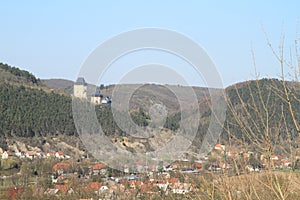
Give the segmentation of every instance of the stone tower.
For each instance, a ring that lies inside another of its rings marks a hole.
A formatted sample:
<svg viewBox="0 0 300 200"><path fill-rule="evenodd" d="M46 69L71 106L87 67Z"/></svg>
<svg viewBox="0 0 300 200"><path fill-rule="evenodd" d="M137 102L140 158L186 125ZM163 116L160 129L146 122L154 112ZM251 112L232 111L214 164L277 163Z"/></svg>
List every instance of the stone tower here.
<svg viewBox="0 0 300 200"><path fill-rule="evenodd" d="M87 99L87 85L83 77L79 77L74 85L74 97L76 97L82 99Z"/></svg>

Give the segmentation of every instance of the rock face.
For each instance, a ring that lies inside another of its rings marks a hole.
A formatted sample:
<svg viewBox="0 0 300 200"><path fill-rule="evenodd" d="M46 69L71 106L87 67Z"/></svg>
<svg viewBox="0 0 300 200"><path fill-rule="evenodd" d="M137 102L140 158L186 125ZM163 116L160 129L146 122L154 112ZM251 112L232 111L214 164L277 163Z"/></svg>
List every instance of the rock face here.
<svg viewBox="0 0 300 200"><path fill-rule="evenodd" d="M6 139L7 147L7 149L11 151L12 152L29 152L33 153L42 152L53 152L62 151L66 154L72 156L72 157L76 155L80 156L84 155L84 151L83 150L84 148L80 142L80 139L76 137L55 137L51 138L41 137L26 138L22 137L12 137ZM4 149L0 148L0 153L3 153Z"/></svg>

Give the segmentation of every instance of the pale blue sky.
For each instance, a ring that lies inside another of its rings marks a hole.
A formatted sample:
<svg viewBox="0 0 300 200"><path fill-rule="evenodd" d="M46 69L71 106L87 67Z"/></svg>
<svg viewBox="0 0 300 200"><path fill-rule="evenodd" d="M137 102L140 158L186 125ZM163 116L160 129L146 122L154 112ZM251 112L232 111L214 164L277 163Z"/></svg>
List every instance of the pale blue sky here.
<svg viewBox="0 0 300 200"><path fill-rule="evenodd" d="M257 1L160 1L77 1L73 0L57 1L11 1L1 1L0 23L1 27L0 47L0 61L28 70L40 78L63 78L75 80L81 65L91 52L102 42L122 32L145 27L154 27L170 29L185 34L200 44L214 61L223 80L225 86L241 81L254 78L254 72L250 51L252 47L256 55L258 70L262 76L277 77L280 71L277 63L268 47L262 29L262 25L268 34L272 43L277 49L282 29L285 35L287 47L293 47L293 42L296 38L296 33L299 29L300 5L299 1ZM115 81L112 73L112 77L110 83ZM198 84L195 80L194 84Z"/></svg>

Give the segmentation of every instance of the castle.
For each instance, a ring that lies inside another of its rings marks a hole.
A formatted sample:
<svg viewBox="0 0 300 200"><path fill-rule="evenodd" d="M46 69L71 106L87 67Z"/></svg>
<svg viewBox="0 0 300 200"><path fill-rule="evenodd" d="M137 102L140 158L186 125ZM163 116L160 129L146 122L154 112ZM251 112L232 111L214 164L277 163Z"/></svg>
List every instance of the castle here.
<svg viewBox="0 0 300 200"><path fill-rule="evenodd" d="M79 77L75 83L74 86L74 97L76 97L82 99L87 99L87 84L84 79L83 77Z"/></svg>
<svg viewBox="0 0 300 200"><path fill-rule="evenodd" d="M74 94L73 92L74 97L86 100L89 100L91 103L99 105L110 105L111 103L111 98L107 96L105 96L101 94L99 89L97 88L95 93L91 95L88 95L87 90L87 88L88 86L83 77L79 77L75 83L74 86Z"/></svg>

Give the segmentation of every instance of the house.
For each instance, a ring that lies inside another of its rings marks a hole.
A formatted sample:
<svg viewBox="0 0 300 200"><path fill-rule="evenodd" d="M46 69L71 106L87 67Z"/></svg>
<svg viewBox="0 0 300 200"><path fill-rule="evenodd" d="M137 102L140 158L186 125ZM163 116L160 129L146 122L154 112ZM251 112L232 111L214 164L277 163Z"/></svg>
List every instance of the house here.
<svg viewBox="0 0 300 200"><path fill-rule="evenodd" d="M103 95L101 94L93 94L91 97L91 103L98 105L102 103L101 102L103 99Z"/></svg>
<svg viewBox="0 0 300 200"><path fill-rule="evenodd" d="M8 195L11 200L15 200L17 198L15 197L19 195L23 192L23 188L12 187L8 189Z"/></svg>
<svg viewBox="0 0 300 200"><path fill-rule="evenodd" d="M46 155L48 157L55 157L55 153L53 152L47 152Z"/></svg>
<svg viewBox="0 0 300 200"><path fill-rule="evenodd" d="M238 156L238 153L235 151L228 151L227 154L228 157L234 157Z"/></svg>
<svg viewBox="0 0 300 200"><path fill-rule="evenodd" d="M110 105L111 103L111 98L107 96L105 96L102 94L101 94L99 89L97 89L95 93L91 95L90 99L91 103L98 105Z"/></svg>
<svg viewBox="0 0 300 200"><path fill-rule="evenodd" d="M167 192L168 186L169 188L169 183L167 182L160 182L162 183L158 183L156 184L159 189L164 192Z"/></svg>
<svg viewBox="0 0 300 200"><path fill-rule="evenodd" d="M139 187L143 184L142 183L141 181L134 180L130 180L129 183L129 187L133 189L134 189L141 188Z"/></svg>
<svg viewBox="0 0 300 200"><path fill-rule="evenodd" d="M276 155L272 155L270 159L274 161L280 160L278 159L280 158Z"/></svg>
<svg viewBox="0 0 300 200"><path fill-rule="evenodd" d="M60 185L56 184L55 187L56 188L51 189L53 188L48 188L44 193L44 194L53 195L57 195L61 193L68 193L70 194L74 192L72 188L71 188L67 185Z"/></svg>
<svg viewBox="0 0 300 200"><path fill-rule="evenodd" d="M192 185L189 183L178 183L174 184L172 187L171 185L172 191L173 193L180 194L185 194L189 193L192 189Z"/></svg>
<svg viewBox="0 0 300 200"><path fill-rule="evenodd" d="M197 170L201 170L202 168L202 164L200 162L196 162L195 165L195 166Z"/></svg>
<svg viewBox="0 0 300 200"><path fill-rule="evenodd" d="M103 183L99 182L91 182L87 185L86 189L89 190L95 191L99 191L99 190L103 185Z"/></svg>
<svg viewBox="0 0 300 200"><path fill-rule="evenodd" d="M21 159L26 157L26 153L23 151L19 152L16 152L15 155L19 158Z"/></svg>
<svg viewBox="0 0 300 200"><path fill-rule="evenodd" d="M49 188L44 192L44 194L51 195L57 195L59 191L59 189L55 189Z"/></svg>
<svg viewBox="0 0 300 200"><path fill-rule="evenodd" d="M52 168L53 173L58 173L58 175L60 175L64 173L64 171L70 167L70 164L66 163L59 163L55 164Z"/></svg>
<svg viewBox="0 0 300 200"><path fill-rule="evenodd" d="M254 170L253 166L252 165L248 165L244 168L249 172L253 172Z"/></svg>
<svg viewBox="0 0 300 200"><path fill-rule="evenodd" d="M100 163L99 164L95 164L95 165L89 167L90 173L95 174L93 175L104 174L107 172L106 166L104 164Z"/></svg>
<svg viewBox="0 0 300 200"><path fill-rule="evenodd" d="M64 157L65 157L63 152L60 151L55 153L55 157L60 159L64 159Z"/></svg>
<svg viewBox="0 0 300 200"><path fill-rule="evenodd" d="M36 157L43 158L47 157L45 156L47 155L43 152L37 152L36 155Z"/></svg>
<svg viewBox="0 0 300 200"><path fill-rule="evenodd" d="M214 148L215 150L224 151L225 149L225 145L220 144L216 144Z"/></svg>
<svg viewBox="0 0 300 200"><path fill-rule="evenodd" d="M245 171L246 170L249 172L260 172L260 169L256 167L255 169L252 165L248 165L245 167Z"/></svg>
<svg viewBox="0 0 300 200"><path fill-rule="evenodd" d="M61 192L64 193L70 192L69 191L71 188L67 185L60 185L56 184L55 186L55 190L56 189Z"/></svg>
<svg viewBox="0 0 300 200"><path fill-rule="evenodd" d="M290 160L287 158L283 159L281 161L281 166L284 167L290 167L292 163L291 160Z"/></svg>
<svg viewBox="0 0 300 200"><path fill-rule="evenodd" d="M109 188L106 186L101 186L99 189L98 194L102 193L103 192L108 190Z"/></svg>
<svg viewBox="0 0 300 200"><path fill-rule="evenodd" d="M4 153L2 155L2 159L7 159L13 156L13 154L9 151L4 151Z"/></svg>
<svg viewBox="0 0 300 200"><path fill-rule="evenodd" d="M245 152L244 154L243 152L243 157L245 158L249 158L250 156L250 154Z"/></svg>
<svg viewBox="0 0 300 200"><path fill-rule="evenodd" d="M101 102L102 105L110 105L111 104L111 100L110 97L106 97L102 99Z"/></svg>
<svg viewBox="0 0 300 200"><path fill-rule="evenodd" d="M221 169L221 167L217 164L211 164L213 165L209 166L208 170L211 171L220 171Z"/></svg>
<svg viewBox="0 0 300 200"><path fill-rule="evenodd" d="M220 164L219 164L222 169L229 169L233 167L229 164L225 162L220 162Z"/></svg>
<svg viewBox="0 0 300 200"><path fill-rule="evenodd" d="M179 183L179 179L177 178L169 178L171 179L167 179L167 182L170 184L174 184Z"/></svg>
<svg viewBox="0 0 300 200"><path fill-rule="evenodd" d="M31 152L27 152L26 154L26 158L28 158L32 160L33 158L34 160L35 154Z"/></svg>

